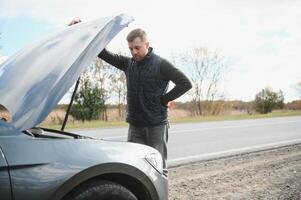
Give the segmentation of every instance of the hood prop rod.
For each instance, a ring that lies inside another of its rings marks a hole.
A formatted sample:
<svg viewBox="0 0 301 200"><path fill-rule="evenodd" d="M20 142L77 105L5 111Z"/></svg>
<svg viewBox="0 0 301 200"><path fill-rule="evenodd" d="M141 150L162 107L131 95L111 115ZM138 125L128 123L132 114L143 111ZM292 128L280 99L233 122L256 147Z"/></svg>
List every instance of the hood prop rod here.
<svg viewBox="0 0 301 200"><path fill-rule="evenodd" d="M63 123L61 129L61 131L64 131L68 118L73 102L78 86L80 82L80 77L79 77L76 83L71 99L67 109Z"/></svg>

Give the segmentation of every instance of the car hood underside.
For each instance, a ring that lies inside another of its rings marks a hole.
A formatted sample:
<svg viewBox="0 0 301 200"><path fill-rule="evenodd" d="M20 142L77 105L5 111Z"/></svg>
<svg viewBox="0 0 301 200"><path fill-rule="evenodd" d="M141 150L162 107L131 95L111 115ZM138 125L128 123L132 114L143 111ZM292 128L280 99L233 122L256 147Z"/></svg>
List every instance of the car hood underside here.
<svg viewBox="0 0 301 200"><path fill-rule="evenodd" d="M34 127L43 121L48 114L58 103L65 94L76 81L85 68L95 59L98 54L113 38L118 33L134 19L124 15L120 15L115 17L110 17L98 19L90 22L76 24L33 44L29 46L10 58L0 66L0 104L7 108L13 117L12 125L19 130L24 130Z"/></svg>

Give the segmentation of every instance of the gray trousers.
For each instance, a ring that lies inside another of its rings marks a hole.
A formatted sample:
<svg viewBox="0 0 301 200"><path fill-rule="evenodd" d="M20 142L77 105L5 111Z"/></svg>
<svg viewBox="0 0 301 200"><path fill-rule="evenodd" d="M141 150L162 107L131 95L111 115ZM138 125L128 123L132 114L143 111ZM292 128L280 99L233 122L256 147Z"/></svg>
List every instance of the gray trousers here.
<svg viewBox="0 0 301 200"><path fill-rule="evenodd" d="M147 145L152 147L156 149L161 153L163 160L163 168L166 169L167 167L167 151L168 131L168 124L164 125L161 125L149 127L139 127L131 125L129 126L128 135L128 142L132 142Z"/></svg>

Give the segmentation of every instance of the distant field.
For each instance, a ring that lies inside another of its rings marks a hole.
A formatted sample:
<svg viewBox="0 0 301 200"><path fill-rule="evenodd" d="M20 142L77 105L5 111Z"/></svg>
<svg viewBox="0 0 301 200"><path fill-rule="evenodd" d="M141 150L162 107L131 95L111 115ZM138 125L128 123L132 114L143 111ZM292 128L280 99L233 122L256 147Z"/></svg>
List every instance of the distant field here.
<svg viewBox="0 0 301 200"><path fill-rule="evenodd" d="M266 114L254 114L248 115L250 114L232 115L223 115L217 116L193 117L177 118L172 120L172 122L178 123L181 122L188 122L207 121L213 121L232 120L252 119L263 118L281 117L290 116L296 116L301 115L301 111L274 111L274 112Z"/></svg>
<svg viewBox="0 0 301 200"><path fill-rule="evenodd" d="M204 121L213 121L234 120L251 119L264 118L279 117L292 116L296 116L301 115L301 111L281 111L283 110L273 112L268 114L251 114L253 115L245 114L235 114L215 116L206 116L192 117L188 115L185 111L181 110L174 110L170 115L170 122L173 123L197 122ZM68 123L67 122L66 129L74 129L91 128L108 127L127 126L127 122L126 124L123 119L119 119L111 120L108 122L100 121L101 120L95 121L83 122L79 121L75 121L72 117ZM55 129L60 129L61 125L45 123L45 120L40 126Z"/></svg>
<svg viewBox="0 0 301 200"><path fill-rule="evenodd" d="M211 121L234 120L250 119L263 118L280 117L301 115L301 110L296 111L290 110L278 110L271 113L265 114L247 114L246 111L240 110L231 110L226 113L222 115L214 116L192 116L191 112L187 110L183 109L173 109L169 111L169 119L171 123L199 122L204 121ZM88 121L83 122L75 120L72 116L69 116L68 122L65 129L74 129L91 128L108 127L127 126L124 117L119 117L117 109L109 109L107 113L108 117L108 122L100 121L102 120ZM60 129L62 123L65 115L65 111L61 109L54 109L47 117L39 126L53 129ZM11 117L8 112L3 112L3 110L0 114L0 118L4 117L9 121L11 121Z"/></svg>

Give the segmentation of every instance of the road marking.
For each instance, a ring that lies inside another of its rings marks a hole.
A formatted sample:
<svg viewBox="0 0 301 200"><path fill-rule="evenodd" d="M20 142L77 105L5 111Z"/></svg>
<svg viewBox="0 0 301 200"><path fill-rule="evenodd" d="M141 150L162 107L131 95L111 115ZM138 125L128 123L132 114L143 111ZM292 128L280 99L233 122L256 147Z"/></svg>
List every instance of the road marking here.
<svg viewBox="0 0 301 200"><path fill-rule="evenodd" d="M260 150L264 150L266 149L279 147L289 145L301 143L301 139L293 139L295 140L291 140L285 141L272 143L247 147L234 149L222 151L215 152L203 154L201 154L189 156L168 160L168 164L170 165L183 164L188 162L199 161L208 159L219 158L227 156L250 152Z"/></svg>

